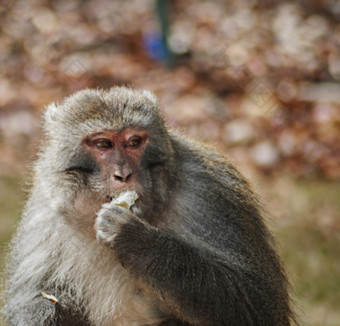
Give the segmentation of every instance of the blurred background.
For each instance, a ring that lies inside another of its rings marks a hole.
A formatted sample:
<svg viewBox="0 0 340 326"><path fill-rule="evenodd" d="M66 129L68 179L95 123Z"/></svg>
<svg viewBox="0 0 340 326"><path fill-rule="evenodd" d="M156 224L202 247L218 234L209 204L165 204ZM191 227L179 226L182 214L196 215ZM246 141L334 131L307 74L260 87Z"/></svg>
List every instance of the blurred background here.
<svg viewBox="0 0 340 326"><path fill-rule="evenodd" d="M301 0L292 2L275 0L156 1L68 0L1 0L0 6L0 258L3 266L6 247L19 219L29 188L29 170L40 141L40 116L45 105L52 101L59 101L73 92L86 87L109 88L114 85L124 85L152 90L160 98L160 105L169 126L212 145L229 156L244 174L250 179L271 213L268 223L278 241L278 247L286 265L291 280L298 313L302 325L337 326L340 322L340 52L340 2L336 0Z"/></svg>

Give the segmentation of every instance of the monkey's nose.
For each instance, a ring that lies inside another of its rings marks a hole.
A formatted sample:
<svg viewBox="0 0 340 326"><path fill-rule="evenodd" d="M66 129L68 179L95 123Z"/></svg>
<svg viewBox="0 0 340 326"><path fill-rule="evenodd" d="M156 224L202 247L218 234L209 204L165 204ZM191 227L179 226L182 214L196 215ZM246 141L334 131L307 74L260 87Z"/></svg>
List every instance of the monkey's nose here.
<svg viewBox="0 0 340 326"><path fill-rule="evenodd" d="M123 182L125 183L129 181L132 175L132 171L130 169L126 168L122 167L124 168L116 169L114 172L114 179L117 181Z"/></svg>

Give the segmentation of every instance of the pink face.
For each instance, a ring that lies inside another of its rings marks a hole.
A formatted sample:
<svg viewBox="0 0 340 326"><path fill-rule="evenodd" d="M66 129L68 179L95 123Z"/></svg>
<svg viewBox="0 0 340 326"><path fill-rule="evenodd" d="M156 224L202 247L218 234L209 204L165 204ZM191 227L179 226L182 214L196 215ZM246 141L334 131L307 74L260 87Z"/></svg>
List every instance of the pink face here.
<svg viewBox="0 0 340 326"><path fill-rule="evenodd" d="M138 175L141 158L149 138L149 134L145 130L131 129L127 129L122 132L117 134L115 131L102 131L86 137L83 141L83 143L87 150L91 152L100 168L102 178L107 184L112 193L113 194L117 194L126 189L134 189L138 191Z"/></svg>

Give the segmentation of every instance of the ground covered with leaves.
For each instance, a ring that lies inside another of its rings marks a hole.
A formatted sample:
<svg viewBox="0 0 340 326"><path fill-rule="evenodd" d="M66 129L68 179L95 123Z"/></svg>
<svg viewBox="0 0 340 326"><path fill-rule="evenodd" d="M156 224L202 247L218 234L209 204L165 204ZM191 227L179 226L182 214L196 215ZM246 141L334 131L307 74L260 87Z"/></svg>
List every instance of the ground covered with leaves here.
<svg viewBox="0 0 340 326"><path fill-rule="evenodd" d="M18 189L28 188L24 183L28 162L39 142L41 109L51 101L60 101L66 96L83 87L107 88L118 85L152 89L160 99L160 105L169 126L210 144L229 155L246 175L250 177L273 213L272 227L280 241L280 248L291 274L295 296L301 308L302 325L336 325L340 318L340 250L340 186L340 40L340 5L335 1L301 0L293 2L269 0L235 1L167 1L167 12L169 23L166 48L160 33L160 19L154 1L68 0L32 0L28 1L6 0L0 3L0 190L1 194L0 239L3 244L8 240L26 196Z"/></svg>

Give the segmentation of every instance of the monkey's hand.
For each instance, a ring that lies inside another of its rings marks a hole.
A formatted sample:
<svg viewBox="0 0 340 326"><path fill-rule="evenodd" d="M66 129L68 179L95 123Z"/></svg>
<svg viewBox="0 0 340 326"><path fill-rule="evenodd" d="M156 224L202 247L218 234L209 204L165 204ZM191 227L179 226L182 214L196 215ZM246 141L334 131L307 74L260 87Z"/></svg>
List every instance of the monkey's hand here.
<svg viewBox="0 0 340 326"><path fill-rule="evenodd" d="M122 225L126 224L134 220L138 219L132 212L120 206L114 205L112 203L104 204L97 214L97 217L95 225L96 235L98 241L103 243L109 246L109 247L113 247L115 238L120 232Z"/></svg>

